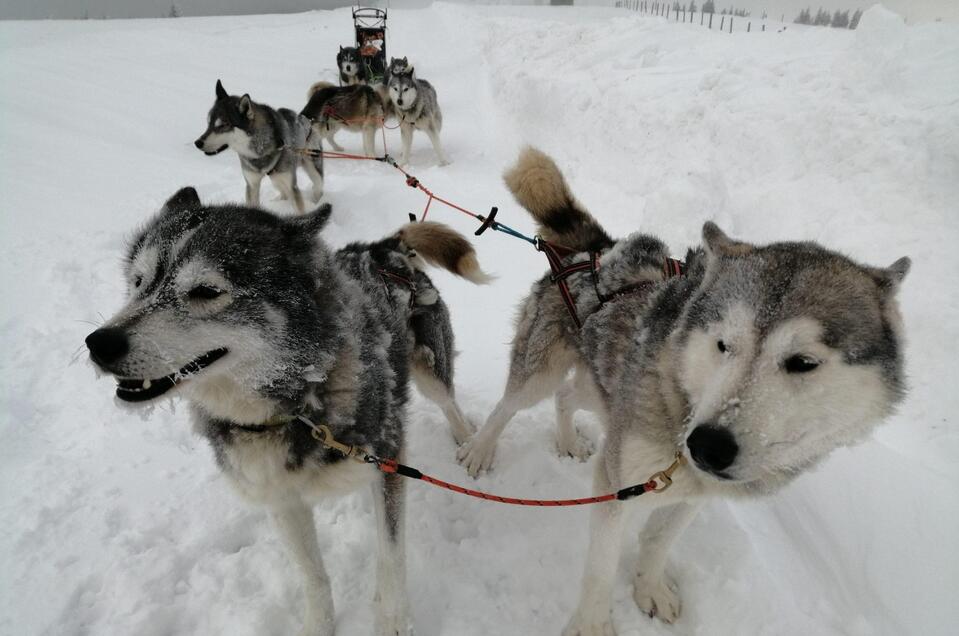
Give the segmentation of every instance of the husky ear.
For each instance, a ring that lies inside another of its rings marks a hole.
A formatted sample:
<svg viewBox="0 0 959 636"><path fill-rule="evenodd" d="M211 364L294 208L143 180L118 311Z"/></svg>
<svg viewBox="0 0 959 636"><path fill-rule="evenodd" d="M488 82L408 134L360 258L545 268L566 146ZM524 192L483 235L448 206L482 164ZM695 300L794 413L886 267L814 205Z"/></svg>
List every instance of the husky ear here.
<svg viewBox="0 0 959 636"><path fill-rule="evenodd" d="M731 238L722 231L715 223L709 221L704 224L702 232L704 248L711 259L721 256L729 256L742 255L749 252L753 249L751 245Z"/></svg>
<svg viewBox="0 0 959 636"><path fill-rule="evenodd" d="M325 226L331 216L332 208L329 203L325 203L313 211L300 216L288 218L288 222L299 231L304 232L311 236L320 232Z"/></svg>
<svg viewBox="0 0 959 636"><path fill-rule="evenodd" d="M202 204L197 192L193 186L180 188L164 205L164 211L176 211L190 209L200 208Z"/></svg>
<svg viewBox="0 0 959 636"><path fill-rule="evenodd" d="M218 79L216 84L215 93L217 99L222 99L228 97L228 93L225 90L220 80Z"/></svg>
<svg viewBox="0 0 959 636"><path fill-rule="evenodd" d="M238 109L240 113L246 115L247 118L252 119L253 117L252 100L248 94L244 94L240 99L238 105Z"/></svg>
<svg viewBox="0 0 959 636"><path fill-rule="evenodd" d="M344 48L341 44L339 47L339 51L341 54L344 50Z"/></svg>
<svg viewBox="0 0 959 636"><path fill-rule="evenodd" d="M908 257L902 257L886 268L870 268L869 272L883 293L890 294L894 294L908 273L911 267L911 259Z"/></svg>

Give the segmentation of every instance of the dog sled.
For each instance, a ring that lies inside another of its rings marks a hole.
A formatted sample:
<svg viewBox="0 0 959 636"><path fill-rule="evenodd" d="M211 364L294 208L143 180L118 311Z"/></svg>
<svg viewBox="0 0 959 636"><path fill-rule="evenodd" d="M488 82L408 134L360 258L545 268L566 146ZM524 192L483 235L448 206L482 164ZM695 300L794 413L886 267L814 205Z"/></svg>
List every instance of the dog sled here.
<svg viewBox="0 0 959 636"><path fill-rule="evenodd" d="M355 33L356 45L366 70L367 76L371 82L382 80L387 67L386 52L386 30L387 10L369 7L355 7L352 11Z"/></svg>

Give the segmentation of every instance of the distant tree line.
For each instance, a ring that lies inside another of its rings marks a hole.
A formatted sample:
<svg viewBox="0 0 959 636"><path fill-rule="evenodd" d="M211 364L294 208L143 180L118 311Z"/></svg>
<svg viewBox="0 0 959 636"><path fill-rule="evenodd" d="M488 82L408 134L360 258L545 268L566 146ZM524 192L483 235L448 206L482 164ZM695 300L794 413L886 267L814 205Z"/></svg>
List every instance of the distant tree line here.
<svg viewBox="0 0 959 636"><path fill-rule="evenodd" d="M673 11L678 12L680 11L692 13L699 11L706 14L711 14L718 13L722 15L731 15L739 17L748 17L751 13L744 9L736 9L732 6L727 9L723 9L717 12L714 0L706 0L703 4L701 10L697 5L694 0L688 4L678 2L674 2L672 6Z"/></svg>
<svg viewBox="0 0 959 636"><path fill-rule="evenodd" d="M837 10L832 14L828 11L821 8L813 15L810 7L801 11L793 22L798 24L818 26L829 26L835 28L844 28L853 29L857 28L862 14L862 10L858 9L853 13L851 17L849 11L842 11Z"/></svg>

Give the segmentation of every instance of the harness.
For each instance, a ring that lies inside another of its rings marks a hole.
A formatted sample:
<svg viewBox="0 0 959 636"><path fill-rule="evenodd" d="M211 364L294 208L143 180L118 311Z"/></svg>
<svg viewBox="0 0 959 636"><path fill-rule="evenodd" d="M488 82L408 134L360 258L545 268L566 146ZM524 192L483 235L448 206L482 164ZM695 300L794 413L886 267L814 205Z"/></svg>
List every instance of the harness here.
<svg viewBox="0 0 959 636"><path fill-rule="evenodd" d="M628 285L609 294L604 294L599 287L600 252L590 252L589 259L564 266L562 260L577 251L548 242L537 237L535 247L546 256L552 272L549 280L555 284L574 323L578 329L583 325L576 308L576 303L567 283L567 278L573 274L586 271L590 272L595 293L600 307L613 300L624 295L649 291L658 284L657 281L647 280ZM685 264L677 259L665 258L662 267L664 279L685 276Z"/></svg>

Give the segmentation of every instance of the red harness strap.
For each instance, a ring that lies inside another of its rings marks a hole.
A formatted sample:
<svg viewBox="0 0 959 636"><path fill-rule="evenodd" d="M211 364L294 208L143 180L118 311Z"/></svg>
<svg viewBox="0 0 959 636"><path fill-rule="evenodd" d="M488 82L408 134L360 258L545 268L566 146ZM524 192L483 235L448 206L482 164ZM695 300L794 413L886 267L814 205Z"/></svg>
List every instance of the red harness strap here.
<svg viewBox="0 0 959 636"><path fill-rule="evenodd" d="M647 290L656 284L655 281L642 281L622 288L610 294L604 294L600 291L598 274L600 253L591 252L589 260L563 266L562 259L576 251L538 239L535 245L537 249L545 254L549 263L552 273L550 280L555 283L566 306L571 318L578 329L583 326L576 309L576 303L566 280L571 274L590 270L596 295L601 306L619 296ZM666 279L685 275L685 263L668 257L664 262L662 271Z"/></svg>
<svg viewBox="0 0 959 636"><path fill-rule="evenodd" d="M367 460L376 465L379 470L386 473L394 473L408 478L417 479L448 490L469 496L485 500L514 505L545 507L560 507L593 504L617 500L622 501L636 497L649 492L655 492L663 489L654 478L644 483L624 488L612 493L592 497L572 499L547 500L527 499L500 496L459 486L433 477L413 468L389 459L371 458Z"/></svg>

